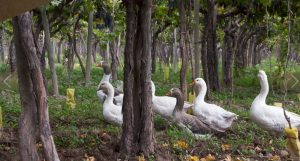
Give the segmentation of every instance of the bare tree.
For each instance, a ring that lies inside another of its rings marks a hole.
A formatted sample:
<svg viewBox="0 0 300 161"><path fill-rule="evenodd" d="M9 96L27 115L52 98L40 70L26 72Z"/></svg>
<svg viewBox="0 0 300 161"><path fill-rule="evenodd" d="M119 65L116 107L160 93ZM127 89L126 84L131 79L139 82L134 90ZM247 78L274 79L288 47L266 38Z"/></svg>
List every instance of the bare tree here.
<svg viewBox="0 0 300 161"><path fill-rule="evenodd" d="M51 40L50 30L49 28L49 24L46 12L46 6L42 6L40 10L41 10L41 14L43 26L45 34L45 41L44 45L46 46L48 54L49 64L51 73L52 87L52 94L55 95L59 95L58 84L56 70L54 59L54 49L53 44Z"/></svg>
<svg viewBox="0 0 300 161"><path fill-rule="evenodd" d="M88 30L87 47L87 55L86 64L85 81L86 86L87 84L90 80L90 76L92 64L92 42L93 30L92 32L93 28L93 13L92 10L89 14L88 23Z"/></svg>
<svg viewBox="0 0 300 161"><path fill-rule="evenodd" d="M123 1L126 6L126 36L124 72L124 99L122 111L123 113L123 125L122 127L123 131L121 139L121 148L123 154L133 154L135 155L141 152L146 156L149 156L154 151L155 137L154 139L152 116L152 111L151 78L151 16L152 0L140 0L136 1L130 0Z"/></svg>
<svg viewBox="0 0 300 161"><path fill-rule="evenodd" d="M186 80L187 64L187 47L185 42L186 38L187 31L186 28L186 16L185 5L185 1L179 1L178 8L179 8L180 22L180 30L179 28L180 36L180 49L182 61L182 64L180 74L180 84L181 90L183 94L185 100L187 97L187 84Z"/></svg>
<svg viewBox="0 0 300 161"><path fill-rule="evenodd" d="M15 41L18 73L20 93L20 95L22 110L19 122L19 146L20 156L21 160L27 161L29 160L36 161L40 160L37 153L36 145L37 141L36 136L36 132L39 132L40 139L43 145L44 156L47 161L59 161L59 159L51 132L49 121L47 98L41 70L40 67L39 60L37 56L37 49L35 45L32 30L32 15L28 12L25 13L13 18L13 25Z"/></svg>

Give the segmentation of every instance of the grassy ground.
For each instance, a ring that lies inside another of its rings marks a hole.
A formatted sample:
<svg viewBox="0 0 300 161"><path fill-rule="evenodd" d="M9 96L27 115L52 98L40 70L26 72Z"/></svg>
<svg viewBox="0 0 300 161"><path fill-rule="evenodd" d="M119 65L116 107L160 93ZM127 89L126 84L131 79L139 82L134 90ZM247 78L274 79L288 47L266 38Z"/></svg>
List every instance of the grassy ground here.
<svg viewBox="0 0 300 161"><path fill-rule="evenodd" d="M209 154L217 160L227 159L238 160L286 160L285 149L285 138L281 137L273 136L257 127L249 118L249 110L253 100L260 90L259 83L256 77L258 68L268 69L267 61L264 65L246 70L244 76L234 79L234 85L233 104L228 105L228 101L231 97L227 88L222 89L221 92L213 92L211 101L223 106L224 108L239 114L239 119L225 134L217 134L208 140L195 140L189 135L170 124L157 115L154 116L155 131L157 145L156 152L149 160L185 160L192 159L191 156L195 156L209 160ZM67 88L75 88L76 109L71 109L67 107L63 98L49 97L48 100L50 116L50 121L56 145L62 160L82 160L92 156L99 160L116 160L119 149L118 144L121 133L121 128L108 124L104 119L102 115L102 107L96 95L96 88L102 76L103 70L99 68L93 68L92 73L92 79L88 87L84 87L82 81L82 75L78 66L69 76L62 66L58 66L59 90L61 95L65 95ZM3 81L9 74L7 66L2 65L0 68L0 105L3 109L3 133L0 142L0 160L18 160L17 153L17 138L18 120L20 112L20 105L17 81L15 76L6 81L10 86L5 85ZM178 86L179 82L179 72L175 73L170 71L170 79L164 82L162 68L158 69L152 78L156 85L156 95L164 95L171 87ZM293 91L289 93L287 98L290 102L288 109L299 114L297 92ZM267 102L271 104L282 101L281 97L270 92ZM118 74L120 80L123 76L121 70ZM50 78L49 71L47 71L47 77ZM191 83L191 78L187 80Z"/></svg>

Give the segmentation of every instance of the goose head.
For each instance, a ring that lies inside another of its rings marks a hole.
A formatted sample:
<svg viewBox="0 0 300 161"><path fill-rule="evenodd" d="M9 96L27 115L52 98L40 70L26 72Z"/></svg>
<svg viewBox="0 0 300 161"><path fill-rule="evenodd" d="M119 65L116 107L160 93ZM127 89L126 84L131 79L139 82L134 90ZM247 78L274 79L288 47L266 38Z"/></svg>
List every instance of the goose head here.
<svg viewBox="0 0 300 161"><path fill-rule="evenodd" d="M197 78L193 80L193 84L195 87L195 91L198 98L202 101L204 101L204 98L206 94L207 90L207 86L205 81L203 81L205 80L201 78Z"/></svg>
<svg viewBox="0 0 300 161"><path fill-rule="evenodd" d="M106 93L109 95L113 96L114 94L114 90L112 85L108 82L102 82L99 87L99 90L103 90L105 94Z"/></svg>
<svg viewBox="0 0 300 161"><path fill-rule="evenodd" d="M167 95L174 97L175 97L177 101L175 107L174 111L179 112L183 110L184 101L183 100L183 96L181 90L178 88L172 88L168 94Z"/></svg>
<svg viewBox="0 0 300 161"><path fill-rule="evenodd" d="M111 70L110 66L107 62L103 61L100 62L100 63L95 66L100 67L102 67L104 71L105 74L107 75L111 74Z"/></svg>
<svg viewBox="0 0 300 161"><path fill-rule="evenodd" d="M259 79L260 80L266 80L267 79L267 75L266 75L265 71L261 70L260 69L257 75L257 76Z"/></svg>

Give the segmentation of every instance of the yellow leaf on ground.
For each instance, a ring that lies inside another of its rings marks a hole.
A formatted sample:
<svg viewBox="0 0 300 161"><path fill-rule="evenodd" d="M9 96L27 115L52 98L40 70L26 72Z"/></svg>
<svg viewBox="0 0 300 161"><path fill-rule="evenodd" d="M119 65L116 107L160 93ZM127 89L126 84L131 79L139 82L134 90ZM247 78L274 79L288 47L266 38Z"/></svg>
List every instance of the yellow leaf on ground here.
<svg viewBox="0 0 300 161"><path fill-rule="evenodd" d="M271 161L280 161L281 160L279 156L277 155L273 156L268 159Z"/></svg>
<svg viewBox="0 0 300 161"><path fill-rule="evenodd" d="M180 141L177 141L178 146L182 149L187 149L188 148L188 144L184 141L182 140L178 140Z"/></svg>
<svg viewBox="0 0 300 161"><path fill-rule="evenodd" d="M199 161L199 160L198 156L188 156L188 161Z"/></svg>
<svg viewBox="0 0 300 161"><path fill-rule="evenodd" d="M143 155L142 156L138 156L138 161L146 161Z"/></svg>
<svg viewBox="0 0 300 161"><path fill-rule="evenodd" d="M214 156L210 154L208 154L205 158L201 158L200 161L215 161L216 160Z"/></svg>
<svg viewBox="0 0 300 161"><path fill-rule="evenodd" d="M221 145L222 151L230 150L231 146L228 144L223 144Z"/></svg>
<svg viewBox="0 0 300 161"><path fill-rule="evenodd" d="M170 145L166 143L163 143L162 146L164 147L168 147Z"/></svg>

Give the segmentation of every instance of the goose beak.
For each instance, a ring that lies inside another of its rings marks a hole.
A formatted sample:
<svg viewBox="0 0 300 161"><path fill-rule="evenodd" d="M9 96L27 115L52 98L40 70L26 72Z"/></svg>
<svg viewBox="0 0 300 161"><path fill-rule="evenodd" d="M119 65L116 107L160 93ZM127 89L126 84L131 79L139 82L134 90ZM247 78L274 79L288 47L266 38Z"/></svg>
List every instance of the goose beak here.
<svg viewBox="0 0 300 161"><path fill-rule="evenodd" d="M164 95L168 96L171 96L171 93L169 92Z"/></svg>
<svg viewBox="0 0 300 161"><path fill-rule="evenodd" d="M190 87L194 85L195 85L195 80L193 80L192 83L189 84Z"/></svg>

